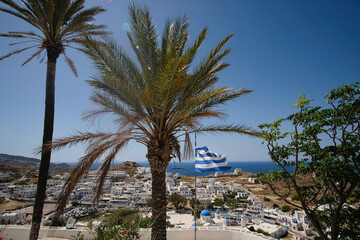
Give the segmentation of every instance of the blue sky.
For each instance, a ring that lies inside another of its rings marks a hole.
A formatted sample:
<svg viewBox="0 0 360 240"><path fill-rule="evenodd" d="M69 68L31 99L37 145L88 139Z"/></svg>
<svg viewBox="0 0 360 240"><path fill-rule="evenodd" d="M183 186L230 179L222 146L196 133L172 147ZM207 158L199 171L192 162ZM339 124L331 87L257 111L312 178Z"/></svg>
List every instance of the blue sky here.
<svg viewBox="0 0 360 240"><path fill-rule="evenodd" d="M219 84L234 88L247 88L255 91L251 94L223 106L224 111L230 115L224 121L231 123L240 123L256 128L260 123L271 122L294 112L292 106L301 94L306 94L317 105L324 105L323 97L331 89L360 80L360 1L299 0L295 1L281 0L272 1L248 0L217 1L213 0L157 0L147 1L136 1L142 5L146 4L150 10L160 36L166 19L187 13L190 20L191 40L198 35L204 26L208 26L209 32L208 37L199 51L197 62L227 34L235 33L227 45L234 50L226 59L230 66L219 74L220 79ZM40 59L36 59L21 68L21 65L30 54L26 52L0 61L1 82L0 89L0 153L37 157L32 151L41 145L43 122L46 60L40 63ZM111 116L101 118L92 125L81 118L83 112L94 108L89 99L91 90L86 82L95 72L89 60L80 53L67 48L67 54L74 60L80 76L76 78L65 63L63 56L58 59L56 85L55 138L65 137L76 131L89 131L114 129ZM207 145L211 150L228 154L228 161L260 161L269 160L265 146L261 144L261 140L237 135L209 135L198 136L198 145ZM128 22L128 0L93 0L87 2L87 6L100 5L107 10L96 18L96 23L105 24L126 52L131 53L126 35L122 29L122 24ZM146 148L132 141L118 156L116 160L120 162L126 160L145 161ZM0 13L0 33L16 30L33 30L30 26L18 19L5 13ZM75 162L84 152L84 146L79 146L53 153L52 162ZM14 40L0 38L0 57L15 49L7 45Z"/></svg>

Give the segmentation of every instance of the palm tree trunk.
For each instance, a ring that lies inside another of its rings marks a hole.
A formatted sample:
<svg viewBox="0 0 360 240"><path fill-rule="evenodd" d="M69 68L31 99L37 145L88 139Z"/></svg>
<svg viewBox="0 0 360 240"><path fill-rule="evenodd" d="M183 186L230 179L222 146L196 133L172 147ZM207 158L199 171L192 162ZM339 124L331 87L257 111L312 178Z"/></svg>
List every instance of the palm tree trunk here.
<svg viewBox="0 0 360 240"><path fill-rule="evenodd" d="M166 190L166 169L152 169L152 213L153 221L151 235L151 240L166 240L166 209L167 205Z"/></svg>
<svg viewBox="0 0 360 240"><path fill-rule="evenodd" d="M47 143L52 141L54 120L55 91L55 82L56 62L58 54L57 55L48 51L47 73L46 78L46 86L45 109L44 125L43 136L43 146ZM51 151L43 151L41 155L41 160L39 172L38 177L37 189L33 211L32 224L30 233L29 240L37 240L38 238L41 223L45 196L47 180L49 169L51 155Z"/></svg>
<svg viewBox="0 0 360 240"><path fill-rule="evenodd" d="M148 147L147 158L151 168L152 178L152 221L151 240L166 240L167 236L166 231L166 209L167 205L166 190L166 171L168 164L170 160L170 155L161 147L163 145L158 143Z"/></svg>

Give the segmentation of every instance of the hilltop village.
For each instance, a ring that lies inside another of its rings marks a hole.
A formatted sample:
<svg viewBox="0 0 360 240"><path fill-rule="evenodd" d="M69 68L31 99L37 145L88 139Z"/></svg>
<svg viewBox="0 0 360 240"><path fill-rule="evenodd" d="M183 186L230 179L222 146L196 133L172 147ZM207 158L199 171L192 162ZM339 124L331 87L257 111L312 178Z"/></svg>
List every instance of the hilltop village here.
<svg viewBox="0 0 360 240"><path fill-rule="evenodd" d="M232 173L224 175L220 172L211 177L201 177L196 180L198 207L201 211L197 221L197 226L209 228L228 227L243 229L260 233L273 238L281 238L289 235L296 240L314 239L315 235L309 222L306 218L304 212L296 210L290 211L275 204L271 206L266 205L267 197L263 197L264 201L260 200L261 196L257 196L245 185L238 179L253 185L257 185L257 179L242 173L241 169L235 169ZM149 215L151 205L149 203L152 191L150 167L137 167L131 176L127 171L114 170L109 172L103 186L103 194L97 207L90 206L94 199L93 188L96 181L96 171L91 171L79 181L69 199L69 208L65 211L63 218L72 228L86 226L86 222L75 221L95 210L102 213L122 207L139 209L145 217ZM167 195L179 194L189 200L193 199L195 193L194 178L181 176L177 173L167 173L166 177ZM17 184L9 183L0 183L0 194L3 201L7 199L27 201L34 201L36 190L36 184ZM175 209L169 201L168 208L168 214L169 222L176 228L190 228L195 226L194 218L191 214L192 207L189 203L181 209ZM24 225L30 224L32 207L26 207L13 211L1 211L0 223ZM69 173L53 175L47 182L47 196L46 203L55 203L67 178ZM53 209L50 208L44 215L42 224L46 224L51 221ZM26 183L30 180L25 178L19 180Z"/></svg>

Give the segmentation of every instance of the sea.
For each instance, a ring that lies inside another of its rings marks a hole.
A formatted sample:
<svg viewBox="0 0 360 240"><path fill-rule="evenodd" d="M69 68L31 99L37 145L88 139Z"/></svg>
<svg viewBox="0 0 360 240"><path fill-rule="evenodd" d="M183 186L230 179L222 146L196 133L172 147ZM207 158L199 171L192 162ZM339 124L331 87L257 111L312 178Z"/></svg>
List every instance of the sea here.
<svg viewBox="0 0 360 240"><path fill-rule="evenodd" d="M232 161L227 164L233 167L229 170L223 173L230 172L234 172L235 168L240 168L244 172L250 172L254 173L263 172L267 173L271 170L275 170L277 171L281 169L274 163L270 161ZM185 176L195 176L195 166L194 162L189 161L177 162L171 161L166 171L173 173L178 173ZM101 164L100 162L98 163L94 163L91 167L92 171L98 169ZM207 176L213 174L212 172L202 172L197 174L197 176ZM140 165L144 167L150 167L149 162L136 162ZM123 162L117 162L113 165L118 165ZM70 165L74 167L75 163L68 163Z"/></svg>

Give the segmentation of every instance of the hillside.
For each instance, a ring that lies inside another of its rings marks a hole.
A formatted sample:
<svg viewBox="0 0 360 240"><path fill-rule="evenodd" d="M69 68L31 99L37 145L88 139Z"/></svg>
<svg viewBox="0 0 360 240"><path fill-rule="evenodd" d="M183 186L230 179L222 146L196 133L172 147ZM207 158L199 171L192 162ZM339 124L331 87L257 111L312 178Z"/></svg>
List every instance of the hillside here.
<svg viewBox="0 0 360 240"><path fill-rule="evenodd" d="M17 156L13 155L3 154L0 153L0 164L2 169L4 170L13 169L18 169L21 173L23 169L24 170L31 171L31 170L38 171L40 164L40 160L35 158L31 158L22 156ZM49 173L59 173L66 172L70 171L72 167L69 165L65 163L57 164L53 163L50 163L50 166Z"/></svg>
<svg viewBox="0 0 360 240"><path fill-rule="evenodd" d="M119 165L112 166L110 170L115 171L125 171L131 176L133 176L137 171L137 167L142 167L142 166L135 162L129 161L127 161Z"/></svg>

